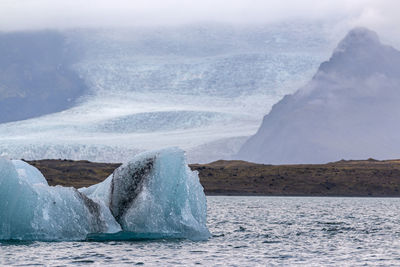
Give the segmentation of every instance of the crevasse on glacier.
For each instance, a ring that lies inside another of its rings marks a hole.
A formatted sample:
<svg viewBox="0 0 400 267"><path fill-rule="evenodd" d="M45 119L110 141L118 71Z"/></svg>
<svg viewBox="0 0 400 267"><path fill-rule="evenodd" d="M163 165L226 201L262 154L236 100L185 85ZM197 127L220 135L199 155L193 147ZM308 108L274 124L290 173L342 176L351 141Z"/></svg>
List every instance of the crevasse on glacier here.
<svg viewBox="0 0 400 267"><path fill-rule="evenodd" d="M329 56L331 47L331 26L297 22L262 25L241 26L203 23L182 27L141 27L129 29L85 29L50 32L3 34L5 41L0 52L0 74L10 79L2 79L0 95L23 96L21 101L32 103L19 112L37 114L38 105L32 99L43 100L50 92L37 83L33 89L30 75L18 75L26 70L41 81L59 81L58 86L71 93L80 83L69 86L61 80L74 81L72 74L76 74L83 79L88 88L78 100L73 108L32 119L0 124L0 155L12 158L37 159L56 159L60 158L106 162L122 162L132 155L145 151L172 146L179 146L187 151L188 161L194 163L205 163L221 159L228 159L235 155L248 137L256 132L264 115L285 95L293 92L312 77L321 62ZM3 106L0 98L0 110L13 110L12 114L0 113L0 117L17 115L16 104L7 100L8 105ZM65 45L49 42L55 38L42 38L51 35L65 37ZM57 101L50 101L59 110L65 108ZM67 95L59 93L54 97L67 99ZM26 48L19 52L14 50L16 46ZM33 54L34 59L21 56ZM22 36L16 40L12 39L13 35ZM50 55L42 59L37 55ZM62 92L53 88L51 92ZM69 65L70 71L64 72ZM69 55L65 63L64 56ZM14 56L10 58L10 50ZM64 64L58 69L60 62Z"/></svg>
<svg viewBox="0 0 400 267"><path fill-rule="evenodd" d="M49 186L43 175L34 167L20 160L12 160L0 159L0 240L16 239L21 240L88 240L162 238L186 238L194 240L200 240L207 239L210 235L206 225L206 199L196 171L192 172L187 165L184 152L176 147L157 151L142 153L120 167L103 182L87 188L76 189L57 186Z"/></svg>

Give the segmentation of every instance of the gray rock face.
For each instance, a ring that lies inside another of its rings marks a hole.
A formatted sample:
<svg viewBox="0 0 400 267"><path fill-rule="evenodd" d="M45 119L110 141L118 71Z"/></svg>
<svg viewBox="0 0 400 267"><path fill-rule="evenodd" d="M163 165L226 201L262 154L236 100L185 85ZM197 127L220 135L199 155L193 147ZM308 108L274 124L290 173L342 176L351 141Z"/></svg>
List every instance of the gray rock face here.
<svg viewBox="0 0 400 267"><path fill-rule="evenodd" d="M0 123L25 119L63 110L72 106L78 97L82 96L87 89L85 83L71 67L79 57L79 53L69 45L67 41L63 35L57 32L51 31L42 31L40 32L30 32L0 33Z"/></svg>
<svg viewBox="0 0 400 267"><path fill-rule="evenodd" d="M376 33L363 28L351 30L339 44L329 61L322 63L312 80L305 86L292 95L287 95L273 107L270 113L264 117L262 124L257 133L244 144L236 158L250 161L264 163L319 163L343 159L365 159L371 157L381 159L400 158L400 123L400 52L392 47L381 44Z"/></svg>

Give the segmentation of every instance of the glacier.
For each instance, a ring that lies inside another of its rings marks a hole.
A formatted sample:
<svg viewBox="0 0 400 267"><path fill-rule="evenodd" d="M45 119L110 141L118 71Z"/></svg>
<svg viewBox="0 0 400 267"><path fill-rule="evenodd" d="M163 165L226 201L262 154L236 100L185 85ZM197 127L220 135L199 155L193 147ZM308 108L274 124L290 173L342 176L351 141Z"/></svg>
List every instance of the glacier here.
<svg viewBox="0 0 400 267"><path fill-rule="evenodd" d="M36 159L55 158L81 159L102 162L121 162L131 155L150 150L173 146L179 146L187 152L189 162L208 162L222 158L226 159L235 154L248 137L256 132L263 117L277 101L303 84L312 76L321 61L328 57L331 49L324 26L296 23L275 25L253 26L242 27L229 25L195 25L173 28L100 29L67 31L62 32L72 50L80 51L79 57L71 67L85 82L89 89L86 95L79 99L74 107L63 111L27 120L0 124L0 155L10 158Z"/></svg>
<svg viewBox="0 0 400 267"><path fill-rule="evenodd" d="M209 238L210 234L206 226L206 199L196 171L192 172L187 165L184 151L178 148L169 148L156 151L141 153L119 167L106 179L102 182L87 188L76 189L71 187L49 186L44 176L36 168L21 160L14 160L0 159L0 240L32 240L53 241L76 240L108 240L160 238L185 238L193 240L203 240Z"/></svg>

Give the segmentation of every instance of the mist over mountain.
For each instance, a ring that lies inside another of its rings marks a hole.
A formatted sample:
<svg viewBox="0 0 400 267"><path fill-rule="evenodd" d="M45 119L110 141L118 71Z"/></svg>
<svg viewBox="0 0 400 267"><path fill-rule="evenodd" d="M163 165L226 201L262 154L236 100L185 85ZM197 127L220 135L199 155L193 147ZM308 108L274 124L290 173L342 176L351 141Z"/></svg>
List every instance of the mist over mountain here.
<svg viewBox="0 0 400 267"><path fill-rule="evenodd" d="M241 148L237 157L245 160L264 163L319 163L344 159L362 159L371 158L384 159L400 157L400 126L398 122L400 117L400 52L392 47L381 44L376 33L364 28L356 28L348 33L345 38L341 41L328 61L321 64L317 72L310 82L293 94L285 96L281 101L274 105L269 114L265 116L257 133L248 140Z"/></svg>
<svg viewBox="0 0 400 267"><path fill-rule="evenodd" d="M78 98L84 94L88 89L80 75L71 67L81 56L78 51L69 45L66 39L62 34L55 31L38 31L36 32L26 32L0 33L0 123L21 120L59 111L64 110L73 106Z"/></svg>

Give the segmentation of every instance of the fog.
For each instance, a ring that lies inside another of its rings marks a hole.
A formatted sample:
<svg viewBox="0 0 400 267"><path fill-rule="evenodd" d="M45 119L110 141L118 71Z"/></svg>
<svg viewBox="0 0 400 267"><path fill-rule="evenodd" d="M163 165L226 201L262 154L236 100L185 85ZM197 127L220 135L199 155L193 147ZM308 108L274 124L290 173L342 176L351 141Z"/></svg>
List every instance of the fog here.
<svg viewBox="0 0 400 267"><path fill-rule="evenodd" d="M330 23L331 34L336 41L347 31L356 26L363 26L379 32L383 40L387 40L396 45L400 44L400 39L393 25L399 25L400 19L397 13L400 7L400 2L395 0L327 0L323 1L305 0L288 0L284 1L274 0L210 0L196 1L174 0L117 0L113 1L101 0L86 0L82 1L74 0L1 0L0 5L0 31L34 30L45 29L94 28L177 26L190 24L219 23L241 25L267 24L285 21L303 20L311 22L323 22Z"/></svg>
<svg viewBox="0 0 400 267"><path fill-rule="evenodd" d="M50 28L95 27L139 26L150 25L174 25L204 22L214 22L239 24L268 23L294 19L329 20L340 20L352 24L362 23L366 26L384 27L399 21L397 14L400 3L395 0L327 0L323 1L305 0L288 0L284 1L274 0L211 0L195 1L173 0L117 0L113 1L103 0L66 1L62 0L1 0L0 5L0 30L16 30Z"/></svg>

